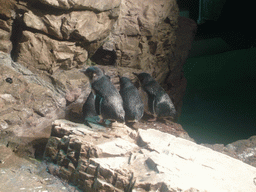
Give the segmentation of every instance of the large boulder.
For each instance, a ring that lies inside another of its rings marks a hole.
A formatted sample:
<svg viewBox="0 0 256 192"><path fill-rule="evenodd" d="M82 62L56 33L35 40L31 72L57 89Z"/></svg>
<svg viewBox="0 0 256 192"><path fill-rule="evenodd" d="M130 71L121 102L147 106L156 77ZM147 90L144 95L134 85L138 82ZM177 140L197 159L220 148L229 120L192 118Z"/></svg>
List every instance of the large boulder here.
<svg viewBox="0 0 256 192"><path fill-rule="evenodd" d="M255 181L256 168L244 163L243 162L190 141L153 129L144 130L140 128L137 132L122 124L116 124L111 128L106 128L97 126L90 128L84 125L71 122L64 120L57 120L53 123L52 136L48 141L45 152L45 158L46 158L59 166L49 166L49 170L53 173L75 185L84 191L132 191L133 188L136 191L207 191L211 192L222 191L230 191L234 192L243 191L248 191L252 192L256 190Z"/></svg>

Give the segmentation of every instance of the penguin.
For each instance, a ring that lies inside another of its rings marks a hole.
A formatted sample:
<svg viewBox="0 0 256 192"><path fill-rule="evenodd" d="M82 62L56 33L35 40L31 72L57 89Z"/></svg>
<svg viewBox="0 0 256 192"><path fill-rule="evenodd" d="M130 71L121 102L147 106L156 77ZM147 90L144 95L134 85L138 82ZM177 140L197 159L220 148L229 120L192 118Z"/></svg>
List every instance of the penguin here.
<svg viewBox="0 0 256 192"><path fill-rule="evenodd" d="M137 76L140 82L142 89L147 93L148 99L148 106L150 113L155 117L149 121L156 121L158 117L169 117L176 118L177 113L173 103L170 98L168 94L165 91L155 80L150 74L146 73L142 73L136 74L138 73L132 73Z"/></svg>
<svg viewBox="0 0 256 192"><path fill-rule="evenodd" d="M96 113L100 116L102 121L104 120L108 120L117 121L123 123L124 121L125 116L125 112L123 108L123 102L122 98L120 94L111 82L109 77L106 76L100 68L93 66L91 67L90 67L85 70L80 70L89 78L90 82L92 91L94 95L95 103L95 107Z"/></svg>
<svg viewBox="0 0 256 192"><path fill-rule="evenodd" d="M91 91L84 104L82 110L83 115L83 119L85 119L89 117L91 117L98 116L98 115L95 108L95 101L93 92Z"/></svg>
<svg viewBox="0 0 256 192"><path fill-rule="evenodd" d="M139 93L138 89L136 88L129 78L125 77L120 77L119 75L120 83L120 94L123 100L123 105L125 112L125 121L128 122L137 122L143 117L144 111L144 105Z"/></svg>
<svg viewBox="0 0 256 192"><path fill-rule="evenodd" d="M87 118L98 116L98 115L95 108L95 97L92 91L91 91L84 104L83 103L82 112L82 116L84 120ZM110 78L107 74L106 76L110 79Z"/></svg>

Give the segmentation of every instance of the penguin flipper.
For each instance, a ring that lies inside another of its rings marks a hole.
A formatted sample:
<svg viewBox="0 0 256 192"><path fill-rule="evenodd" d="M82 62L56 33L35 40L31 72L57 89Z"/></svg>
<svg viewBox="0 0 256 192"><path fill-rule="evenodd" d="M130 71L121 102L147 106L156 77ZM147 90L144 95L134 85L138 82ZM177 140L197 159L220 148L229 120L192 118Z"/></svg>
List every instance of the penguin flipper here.
<svg viewBox="0 0 256 192"><path fill-rule="evenodd" d="M95 109L98 115L101 115L101 107L103 99L103 97L101 95L97 94L95 96Z"/></svg>

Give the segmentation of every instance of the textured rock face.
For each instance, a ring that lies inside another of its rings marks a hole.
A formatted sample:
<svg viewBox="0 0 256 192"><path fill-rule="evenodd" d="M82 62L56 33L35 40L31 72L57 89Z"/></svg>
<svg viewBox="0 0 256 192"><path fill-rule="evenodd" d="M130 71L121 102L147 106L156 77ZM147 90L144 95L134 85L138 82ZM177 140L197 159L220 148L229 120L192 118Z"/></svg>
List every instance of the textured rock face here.
<svg viewBox="0 0 256 192"><path fill-rule="evenodd" d="M12 26L13 20L15 16L15 3L11 0L12 1L7 1L1 0L0 3L1 4L0 11L0 51L7 52L5 53L10 53L12 49L12 43L10 39L11 37L12 30Z"/></svg>
<svg viewBox="0 0 256 192"><path fill-rule="evenodd" d="M66 9L88 9L100 11L105 11L113 9L119 7L120 3L121 0L38 0L41 2L47 5L48 5L59 8Z"/></svg>
<svg viewBox="0 0 256 192"><path fill-rule="evenodd" d="M64 13L60 15L52 14L47 14L38 10L34 10L34 12L30 11L26 12L24 15L23 21L27 27L34 29L47 34L48 35L56 37L57 39L72 40L91 42L105 38L108 34L113 24L113 20L109 19L110 12L104 12L96 13L92 11L73 11L69 13Z"/></svg>
<svg viewBox="0 0 256 192"><path fill-rule="evenodd" d="M12 61L9 55L0 52L0 126L1 142L11 146L12 148L19 147L17 150L25 151L23 150L24 145L33 145L37 143L34 141L45 141L50 135L52 121L65 115L64 110L66 105L65 92L61 92L51 84L45 81L21 65ZM33 155L33 151L29 152Z"/></svg>
<svg viewBox="0 0 256 192"><path fill-rule="evenodd" d="M103 45L103 49L111 51L115 50L117 56L116 63L118 66L129 67L137 69L141 69L150 73L154 72L154 76L162 83L165 78L170 68L172 68L176 63L169 63L173 56L171 52L174 48L176 39L175 30L177 29L178 17L178 8L175 1L147 1L125 0L121 2L119 19L115 25L108 42Z"/></svg>
<svg viewBox="0 0 256 192"><path fill-rule="evenodd" d="M10 57L1 52L1 65L0 118L1 142L20 151L25 144L37 145L46 141L50 134L51 122L58 118L79 119L83 103L90 92L88 80L84 75L79 72L79 68L89 65L99 64L106 74L110 76L113 83L118 87L119 83L117 75L127 75L135 82L135 77L131 75L133 71L138 72L146 71L153 74L160 83L164 83L173 70L177 78L183 77L178 66L180 61L175 55L177 36L176 32L178 28L178 8L175 0L170 1L162 0L158 2L153 1L115 0L103 1L99 0L95 1L41 0L33 1L21 0L19 1L1 1L0 10L0 50L9 53L17 63L11 61ZM175 87L172 81L176 78L169 78L168 88ZM29 148L29 153L33 155L33 151ZM179 93L175 97L182 97Z"/></svg>
<svg viewBox="0 0 256 192"><path fill-rule="evenodd" d="M223 144L207 145L206 146L215 150L219 152L223 153L240 160L246 163L255 167L256 167L256 136L253 136L246 140L239 140L235 142L229 144L225 146Z"/></svg>
<svg viewBox="0 0 256 192"><path fill-rule="evenodd" d="M17 18L23 26L22 31L21 38L17 40L18 44L16 51L17 55L16 57L17 61L28 67L33 71L42 70L50 74L54 73L56 69L67 69L76 68L84 64L88 58L88 53L94 53L107 37L119 13L119 7L120 1L39 1L35 1L19 7L23 12L22 16ZM72 12L68 10L72 8Z"/></svg>
<svg viewBox="0 0 256 192"><path fill-rule="evenodd" d="M256 185L254 184L256 168L248 165L240 161L189 141L175 136L152 129L135 131L121 124L116 124L110 129L99 127L90 128L84 125L74 123L64 120L56 120L53 125L52 137L49 139L44 156L60 166L50 170L62 178L76 185L84 191L133 191L168 191L235 191L256 191Z"/></svg>
<svg viewBox="0 0 256 192"><path fill-rule="evenodd" d="M116 73L126 74L134 79L130 72L135 71L143 71L151 73L161 84L166 84L165 88L170 95L179 113L182 105L181 99L184 93L186 82L182 72L182 66L188 54L189 48L193 38L193 33L196 27L194 22L188 19L179 19L176 0L167 1L163 0L157 2L145 0L141 1L129 0L109 0L105 1L99 0L94 1L90 0L85 1L77 0L73 1L65 0L47 0L25 1L22 0L17 3L7 3L3 0L0 21L0 50L9 53L11 52L14 60L24 65L33 72L42 75L46 80L50 76L55 76L59 69L66 70L83 67L86 63L90 63L90 59L97 64L102 65L110 65L114 69L118 69ZM124 68L121 71L118 67Z"/></svg>
<svg viewBox="0 0 256 192"><path fill-rule="evenodd" d="M125 0L121 2L119 18L115 24L108 41L103 44L102 49L109 53L105 55L103 51L96 52L97 57L95 61L100 64L106 64L108 60L107 55L111 64L112 53L115 52L116 66L128 67L134 69L134 71L139 70L150 73L156 80L162 84L165 84L165 88L171 97L179 114L181 113L182 99L185 92L186 84L186 80L182 71L182 67L186 60L193 40L196 28L196 23L190 19L184 18L178 16L178 9L176 1L147 1Z"/></svg>
<svg viewBox="0 0 256 192"><path fill-rule="evenodd" d="M59 41L51 39L47 36L43 35L39 33L32 33L28 31L24 31L22 35L24 36L21 38L25 40L19 44L19 49L20 53L18 58L18 62L22 63L23 65L27 67L32 71L36 72L38 70L46 71L50 73L56 72L55 71L60 68L63 69L71 69L83 64L87 59L87 52L82 49L81 47L77 47L75 42Z"/></svg>

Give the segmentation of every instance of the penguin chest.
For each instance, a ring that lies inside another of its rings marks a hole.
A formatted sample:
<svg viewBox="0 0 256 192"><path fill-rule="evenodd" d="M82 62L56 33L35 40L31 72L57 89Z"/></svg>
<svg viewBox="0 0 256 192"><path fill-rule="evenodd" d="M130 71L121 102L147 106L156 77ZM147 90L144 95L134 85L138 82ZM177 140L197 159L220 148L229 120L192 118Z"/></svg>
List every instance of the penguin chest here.
<svg viewBox="0 0 256 192"><path fill-rule="evenodd" d="M158 117L166 117L172 115L172 114L175 110L174 106L170 98L167 93L164 94L159 97L156 97L155 104L154 102L154 107L155 113L156 113Z"/></svg>

